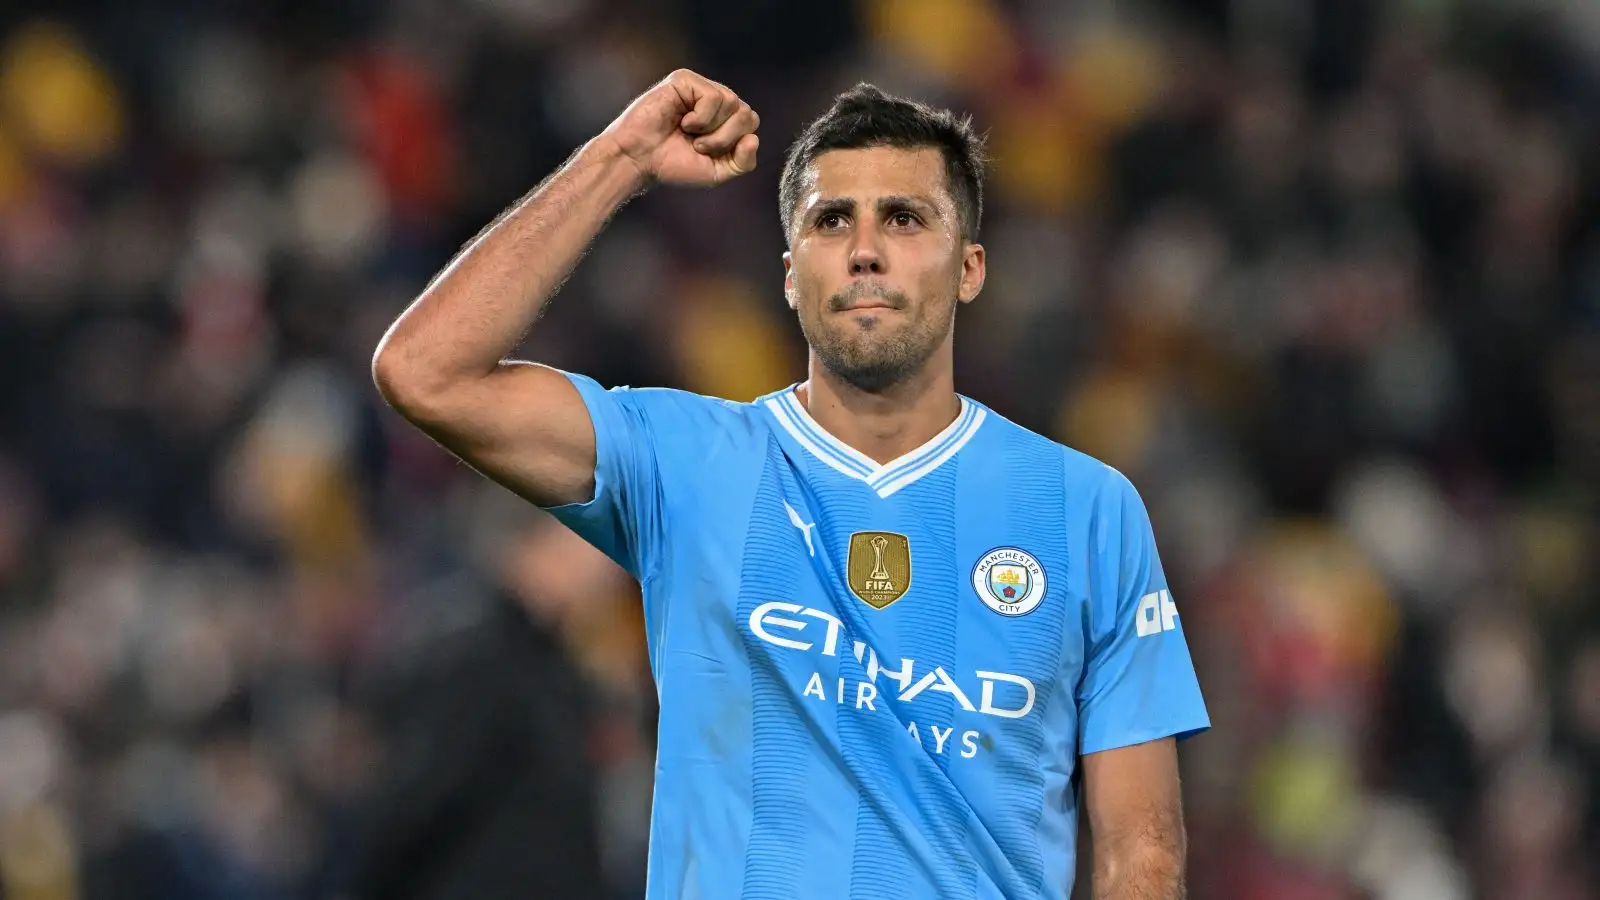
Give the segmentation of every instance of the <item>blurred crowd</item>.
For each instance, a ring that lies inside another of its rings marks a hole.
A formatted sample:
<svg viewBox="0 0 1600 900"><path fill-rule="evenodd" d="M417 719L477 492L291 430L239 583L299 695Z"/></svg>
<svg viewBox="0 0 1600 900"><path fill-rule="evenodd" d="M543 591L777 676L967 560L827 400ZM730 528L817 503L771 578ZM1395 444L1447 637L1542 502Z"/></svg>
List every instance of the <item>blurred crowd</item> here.
<svg viewBox="0 0 1600 900"><path fill-rule="evenodd" d="M653 705L635 585L569 533L480 479L382 407L367 372L381 330L461 244L668 70L687 64L732 86L763 115L762 170L714 192L653 192L620 214L529 339L526 355L615 384L666 384L744 400L802 378L804 347L781 299L776 174L786 143L837 91L859 80L969 112L990 137L987 290L958 317L958 386L1017 421L1117 465L1147 499L1216 726L1183 750L1196 900L1579 900L1600 897L1600 26L1588 3L1469 0L1146 0L281 0L245 2L67 0L0 12L0 899L640 896L653 759Z"/></svg>

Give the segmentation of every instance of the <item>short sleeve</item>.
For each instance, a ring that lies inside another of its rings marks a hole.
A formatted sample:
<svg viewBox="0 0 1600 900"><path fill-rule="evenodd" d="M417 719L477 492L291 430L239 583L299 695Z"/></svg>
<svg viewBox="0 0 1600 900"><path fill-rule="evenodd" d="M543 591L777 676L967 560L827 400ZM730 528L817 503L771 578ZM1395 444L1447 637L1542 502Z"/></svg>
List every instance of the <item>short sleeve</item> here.
<svg viewBox="0 0 1600 900"><path fill-rule="evenodd" d="M587 376L565 373L580 392L592 422L596 441L595 493L589 501L548 508L550 513L641 581L654 569L663 546L661 467L649 413L650 393L622 387L607 390Z"/></svg>
<svg viewBox="0 0 1600 900"><path fill-rule="evenodd" d="M1146 507L1128 479L1113 470L1098 498L1091 527L1091 597L1088 606L1088 637L1087 658L1078 694L1080 753L1091 753L1173 736L1184 739L1210 727L1210 723L1175 603L1167 586Z"/></svg>

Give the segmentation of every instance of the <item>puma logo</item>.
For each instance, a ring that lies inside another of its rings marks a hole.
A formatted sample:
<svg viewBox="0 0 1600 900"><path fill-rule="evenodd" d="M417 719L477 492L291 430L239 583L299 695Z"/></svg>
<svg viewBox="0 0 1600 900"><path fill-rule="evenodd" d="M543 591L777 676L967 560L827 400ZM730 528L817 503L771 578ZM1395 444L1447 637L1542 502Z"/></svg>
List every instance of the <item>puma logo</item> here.
<svg viewBox="0 0 1600 900"><path fill-rule="evenodd" d="M815 553L812 536L812 532L816 527L815 523L807 523L803 521L800 515L788 502L784 500L784 506L791 524L802 532L810 556L814 557Z"/></svg>

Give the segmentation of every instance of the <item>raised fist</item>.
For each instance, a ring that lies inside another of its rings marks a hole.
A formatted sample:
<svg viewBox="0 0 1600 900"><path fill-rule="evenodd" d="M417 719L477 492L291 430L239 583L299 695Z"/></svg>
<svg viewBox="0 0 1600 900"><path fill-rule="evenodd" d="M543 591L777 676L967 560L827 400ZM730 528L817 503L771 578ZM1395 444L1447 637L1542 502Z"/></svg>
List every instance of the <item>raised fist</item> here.
<svg viewBox="0 0 1600 900"><path fill-rule="evenodd" d="M613 141L650 181L691 186L712 186L751 171L756 167L759 116L727 87L686 69L678 69L634 100L600 136Z"/></svg>

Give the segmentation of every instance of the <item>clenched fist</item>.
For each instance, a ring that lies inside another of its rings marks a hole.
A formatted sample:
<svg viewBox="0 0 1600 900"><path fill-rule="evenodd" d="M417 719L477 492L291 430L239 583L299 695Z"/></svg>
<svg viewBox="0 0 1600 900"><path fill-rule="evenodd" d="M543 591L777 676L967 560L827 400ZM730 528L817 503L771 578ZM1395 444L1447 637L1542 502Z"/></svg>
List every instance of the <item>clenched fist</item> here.
<svg viewBox="0 0 1600 900"><path fill-rule="evenodd" d="M712 186L751 171L756 167L759 116L730 89L687 69L679 69L638 97L600 136L614 142L648 181L691 186Z"/></svg>

